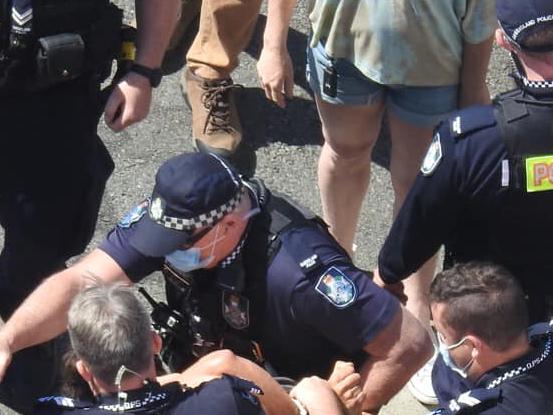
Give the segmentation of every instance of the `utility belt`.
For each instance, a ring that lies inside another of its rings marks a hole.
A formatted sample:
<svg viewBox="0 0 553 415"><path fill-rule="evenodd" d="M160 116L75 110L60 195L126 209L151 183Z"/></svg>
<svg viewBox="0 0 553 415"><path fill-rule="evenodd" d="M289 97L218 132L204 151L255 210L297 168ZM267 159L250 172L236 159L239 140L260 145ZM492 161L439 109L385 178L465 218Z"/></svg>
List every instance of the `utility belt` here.
<svg viewBox="0 0 553 415"><path fill-rule="evenodd" d="M75 8L82 2L75 0L68 2L55 1L49 6L42 0L34 0L30 12L33 16L32 29L25 32L6 17L0 24L0 93L43 90L85 76L93 77L98 84L110 75L112 60L119 55L121 48L121 31L123 12L113 4L97 4L94 9L83 8L79 16ZM61 13L60 8L69 8L66 14ZM81 16L88 11L92 16ZM81 0L85 3L90 0Z"/></svg>

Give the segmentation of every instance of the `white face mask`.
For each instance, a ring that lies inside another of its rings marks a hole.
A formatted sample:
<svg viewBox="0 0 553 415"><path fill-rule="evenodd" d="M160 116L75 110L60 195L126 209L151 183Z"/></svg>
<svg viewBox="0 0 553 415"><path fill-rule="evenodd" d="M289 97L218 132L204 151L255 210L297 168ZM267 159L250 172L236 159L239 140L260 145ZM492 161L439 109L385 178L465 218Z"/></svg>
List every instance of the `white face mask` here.
<svg viewBox="0 0 553 415"><path fill-rule="evenodd" d="M464 378L467 378L468 374L468 370L474 361L476 357L472 357L470 361L462 368L459 368L457 364L453 360L450 355L450 351L460 346L467 340L467 336L465 336L460 340L456 343L451 345L446 345L443 339L443 337L438 331L437 335L438 343L438 350L446 366Z"/></svg>

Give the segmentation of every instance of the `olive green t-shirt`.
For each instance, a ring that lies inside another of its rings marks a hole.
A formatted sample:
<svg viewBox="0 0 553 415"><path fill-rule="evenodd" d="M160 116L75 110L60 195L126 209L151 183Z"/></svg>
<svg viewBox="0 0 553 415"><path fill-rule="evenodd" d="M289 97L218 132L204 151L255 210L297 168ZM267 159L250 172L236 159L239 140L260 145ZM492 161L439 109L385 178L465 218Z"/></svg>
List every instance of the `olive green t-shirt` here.
<svg viewBox="0 0 553 415"><path fill-rule="evenodd" d="M387 85L434 86L454 85L459 83L459 79L464 42L475 44L482 42L491 36L496 26L495 0L312 0L310 19L312 27L312 47L322 40L330 57L348 59L366 76L376 82Z"/></svg>

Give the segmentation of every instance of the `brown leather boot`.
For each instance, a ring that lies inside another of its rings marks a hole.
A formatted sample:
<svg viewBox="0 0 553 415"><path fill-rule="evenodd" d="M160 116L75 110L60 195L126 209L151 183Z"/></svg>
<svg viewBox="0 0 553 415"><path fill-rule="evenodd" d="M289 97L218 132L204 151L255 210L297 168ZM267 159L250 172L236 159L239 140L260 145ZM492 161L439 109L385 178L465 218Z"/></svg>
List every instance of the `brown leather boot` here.
<svg viewBox="0 0 553 415"><path fill-rule="evenodd" d="M219 80L207 80L193 74L187 69L184 74L181 83L185 99L192 112L192 128L197 150L215 153L226 158L230 157L237 149L242 139L242 129L234 97L235 90L243 87L239 85L235 85L230 78Z"/></svg>

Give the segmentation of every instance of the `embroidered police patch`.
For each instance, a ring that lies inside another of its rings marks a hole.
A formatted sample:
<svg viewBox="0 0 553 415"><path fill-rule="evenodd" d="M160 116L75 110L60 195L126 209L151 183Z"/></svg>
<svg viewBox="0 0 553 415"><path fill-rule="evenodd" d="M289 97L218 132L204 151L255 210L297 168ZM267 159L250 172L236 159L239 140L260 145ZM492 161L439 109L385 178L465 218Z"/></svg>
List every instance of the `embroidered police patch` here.
<svg viewBox="0 0 553 415"><path fill-rule="evenodd" d="M151 218L157 221L161 219L163 217L164 211L164 204L161 198L158 197L153 200L150 205L150 214Z"/></svg>
<svg viewBox="0 0 553 415"><path fill-rule="evenodd" d="M331 303L339 308L345 308L356 300L357 290L353 282L341 271L333 266L326 270L319 279L315 287L315 290Z"/></svg>
<svg viewBox="0 0 553 415"><path fill-rule="evenodd" d="M133 208L119 221L117 226L121 228L128 228L134 223L139 221L146 212L149 203L148 199Z"/></svg>
<svg viewBox="0 0 553 415"><path fill-rule="evenodd" d="M223 291L222 300L222 313L225 320L230 326L238 330L244 329L249 326L249 301L247 298L231 292Z"/></svg>
<svg viewBox="0 0 553 415"><path fill-rule="evenodd" d="M424 159L420 170L423 175L427 176L431 175L439 164L443 156L442 151L440 138L440 134L436 133L433 138L429 148Z"/></svg>

